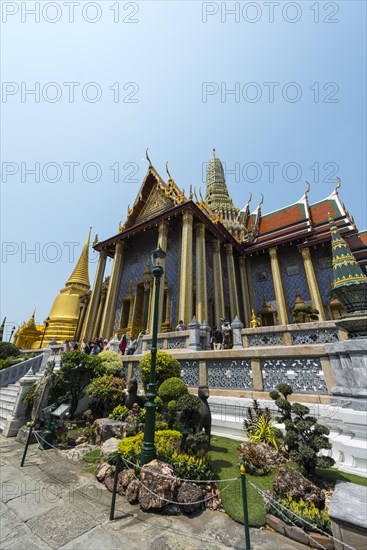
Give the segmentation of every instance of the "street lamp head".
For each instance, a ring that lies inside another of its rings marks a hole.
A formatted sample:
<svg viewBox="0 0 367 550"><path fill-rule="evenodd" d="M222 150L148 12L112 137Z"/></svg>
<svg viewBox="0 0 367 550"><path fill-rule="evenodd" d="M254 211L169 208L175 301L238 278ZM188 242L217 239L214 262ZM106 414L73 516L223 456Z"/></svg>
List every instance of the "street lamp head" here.
<svg viewBox="0 0 367 550"><path fill-rule="evenodd" d="M45 326L48 327L50 321L50 317L47 317L45 321Z"/></svg>
<svg viewBox="0 0 367 550"><path fill-rule="evenodd" d="M163 260L166 256L166 252L162 250L162 249L158 243L158 246L151 254L153 265L156 266L160 265L160 260Z"/></svg>

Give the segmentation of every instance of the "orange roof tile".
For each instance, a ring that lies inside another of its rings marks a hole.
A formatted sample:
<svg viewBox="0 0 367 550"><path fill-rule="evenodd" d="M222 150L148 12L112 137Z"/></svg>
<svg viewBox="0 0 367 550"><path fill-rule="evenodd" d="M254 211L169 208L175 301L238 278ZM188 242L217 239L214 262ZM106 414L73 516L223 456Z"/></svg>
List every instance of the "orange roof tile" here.
<svg viewBox="0 0 367 550"><path fill-rule="evenodd" d="M259 234L277 229L306 219L303 204L299 203L267 215L261 217L260 228Z"/></svg>
<svg viewBox="0 0 367 550"><path fill-rule="evenodd" d="M310 205L311 215L313 223L317 224L323 222L327 222L329 213L334 217L339 217L341 213L340 212L335 201L330 199L326 199L325 201L320 202L313 205Z"/></svg>

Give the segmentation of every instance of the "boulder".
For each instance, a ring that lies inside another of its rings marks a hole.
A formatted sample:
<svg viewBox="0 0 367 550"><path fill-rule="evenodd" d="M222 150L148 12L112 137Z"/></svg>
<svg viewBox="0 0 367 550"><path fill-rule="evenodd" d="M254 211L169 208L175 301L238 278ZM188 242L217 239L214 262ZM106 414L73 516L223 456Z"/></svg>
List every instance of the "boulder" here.
<svg viewBox="0 0 367 550"><path fill-rule="evenodd" d="M267 524L273 529L279 533L283 535L285 534L285 525L284 521L283 521L277 517L271 514L267 514L266 519Z"/></svg>
<svg viewBox="0 0 367 550"><path fill-rule="evenodd" d="M141 482L139 493L139 501L141 509L145 511L151 510L154 511L160 511L162 507L170 503L169 501L177 501L177 490L180 484L179 480L174 475L171 466L158 460L154 460L142 467L140 476Z"/></svg>
<svg viewBox="0 0 367 550"><path fill-rule="evenodd" d="M161 513L165 515L179 515L180 513L180 508L178 505L174 504L168 504L162 507Z"/></svg>
<svg viewBox="0 0 367 550"><path fill-rule="evenodd" d="M112 492L113 491L114 481L114 475L109 473L108 473L103 480L104 484L108 490L108 491Z"/></svg>
<svg viewBox="0 0 367 550"><path fill-rule="evenodd" d="M21 427L20 428L15 439L19 442L25 445L28 438L30 428L25 425ZM34 432L32 432L30 443L31 444L37 443L37 440Z"/></svg>
<svg viewBox="0 0 367 550"><path fill-rule="evenodd" d="M83 435L80 435L76 440L76 442L75 440L76 445L80 445L87 442L87 438Z"/></svg>
<svg viewBox="0 0 367 550"><path fill-rule="evenodd" d="M140 485L138 480L134 479L133 479L126 489L126 497L129 503L131 504L135 504L138 502L139 498L139 493Z"/></svg>
<svg viewBox="0 0 367 550"><path fill-rule="evenodd" d="M107 439L104 443L103 443L101 448L102 456L112 453L118 450L118 444L120 440L114 437Z"/></svg>
<svg viewBox="0 0 367 550"><path fill-rule="evenodd" d="M61 451L60 451L65 457L69 459L77 462L82 460L83 456L88 452L96 449L97 447L94 445L92 445L85 443L82 444L77 446L69 450Z"/></svg>
<svg viewBox="0 0 367 550"><path fill-rule="evenodd" d="M122 470L119 474L119 485L121 493L125 492L130 483L135 479L135 474L134 470L130 469L126 470Z"/></svg>
<svg viewBox="0 0 367 550"><path fill-rule="evenodd" d="M301 498L306 502L313 502L317 508L322 509L324 508L325 500L325 496L322 490L319 489L316 485L306 478L299 472L291 468L282 466L279 470L274 479L273 488L276 495L282 498L288 495L294 500L298 500Z"/></svg>
<svg viewBox="0 0 367 550"><path fill-rule="evenodd" d="M96 444L99 445L111 438L117 435L123 435L125 423L124 422L107 418L96 419L95 424Z"/></svg>
<svg viewBox="0 0 367 550"><path fill-rule="evenodd" d="M203 490L199 487L186 482L183 482L181 486L179 487L177 495L177 502L179 502L181 510L185 513L189 513L193 512L201 507L201 503L197 501L203 500Z"/></svg>
<svg viewBox="0 0 367 550"><path fill-rule="evenodd" d="M237 457L241 460L245 460L253 464L254 466L259 467L266 465L273 468L284 465L287 461L285 457L274 448L271 446L263 443L251 442L247 442L239 445L237 448Z"/></svg>
<svg viewBox="0 0 367 550"><path fill-rule="evenodd" d="M101 463L96 470L95 475L98 480L98 481L102 482L106 476L107 475L111 475L113 470L113 468L110 464L106 463Z"/></svg>

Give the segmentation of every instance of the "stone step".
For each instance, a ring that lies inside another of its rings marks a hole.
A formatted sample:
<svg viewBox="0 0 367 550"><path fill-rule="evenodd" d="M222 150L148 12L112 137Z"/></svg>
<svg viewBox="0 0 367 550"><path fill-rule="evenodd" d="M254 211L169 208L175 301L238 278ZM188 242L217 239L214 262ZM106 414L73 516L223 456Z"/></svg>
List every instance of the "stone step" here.
<svg viewBox="0 0 367 550"><path fill-rule="evenodd" d="M4 387L0 388L0 396L2 395L17 396L19 391L19 387L16 389L7 387Z"/></svg>
<svg viewBox="0 0 367 550"><path fill-rule="evenodd" d="M17 396L0 394L0 403L16 404Z"/></svg>

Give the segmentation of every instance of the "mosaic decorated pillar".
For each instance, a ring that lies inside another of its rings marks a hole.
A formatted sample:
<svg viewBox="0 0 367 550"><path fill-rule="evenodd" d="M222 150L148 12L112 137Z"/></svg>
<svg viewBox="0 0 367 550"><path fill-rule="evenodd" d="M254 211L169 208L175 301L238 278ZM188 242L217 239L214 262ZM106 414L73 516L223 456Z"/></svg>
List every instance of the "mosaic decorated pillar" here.
<svg viewBox="0 0 367 550"><path fill-rule="evenodd" d="M183 320L184 323L187 327L193 316L192 303L192 259L193 229L193 214L191 210L185 210L183 214L182 239L181 248L180 284L179 299L179 320Z"/></svg>
<svg viewBox="0 0 367 550"><path fill-rule="evenodd" d="M106 298L108 290L108 283L106 280L102 285L100 296L100 298L97 315L96 318L94 327L94 331L92 334L92 338L100 336L101 334L100 330L102 317L106 300Z"/></svg>
<svg viewBox="0 0 367 550"><path fill-rule="evenodd" d="M122 270L123 255L122 255L124 244L120 241L116 243L114 259L110 278L106 301L103 313L100 333L102 337L108 339L112 336L118 291L120 285Z"/></svg>
<svg viewBox="0 0 367 550"><path fill-rule="evenodd" d="M239 259L240 274L241 284L241 290L243 303L244 317L244 321L245 327L249 327L250 323L250 310L251 312L250 299L248 285L247 271L246 264L246 260L244 256L240 256Z"/></svg>
<svg viewBox="0 0 367 550"><path fill-rule="evenodd" d="M220 251L220 241L216 239L212 241L213 261L213 286L214 308L215 319L214 320L215 324L219 327L221 326L220 319L222 317L224 317L224 299L223 286L222 269Z"/></svg>
<svg viewBox="0 0 367 550"><path fill-rule="evenodd" d="M102 284L103 280L106 262L107 252L103 249L99 254L99 259L95 276L94 284L85 319L84 328L82 332L82 338L86 337L89 341L95 334L96 324L98 309L100 301Z"/></svg>
<svg viewBox="0 0 367 550"><path fill-rule="evenodd" d="M301 249L302 256L309 290L313 307L319 311L319 320L322 321L326 320L323 305L315 274L312 262L310 249L307 247Z"/></svg>
<svg viewBox="0 0 367 550"><path fill-rule="evenodd" d="M195 226L196 234L196 317L200 324L208 320L208 306L207 291L206 268L205 238L205 226L203 223L199 223Z"/></svg>
<svg viewBox="0 0 367 550"><path fill-rule="evenodd" d="M274 288L278 314L279 322L282 325L288 324L289 321L283 287L281 277L276 247L271 247L269 251Z"/></svg>
<svg viewBox="0 0 367 550"><path fill-rule="evenodd" d="M163 304L164 300L164 291L166 276L166 257L165 259L160 260L160 264L163 268L164 272L162 277L159 297L158 320L158 332L161 332L162 328L162 324L164 320ZM157 245L159 245L163 251L167 252L167 240L169 225L169 221L164 220L159 223L158 237L158 241Z"/></svg>
<svg viewBox="0 0 367 550"><path fill-rule="evenodd" d="M233 244L226 244L226 255L228 276L229 290L230 308L230 312L231 320L239 316L239 308L237 286L234 263L233 250Z"/></svg>

